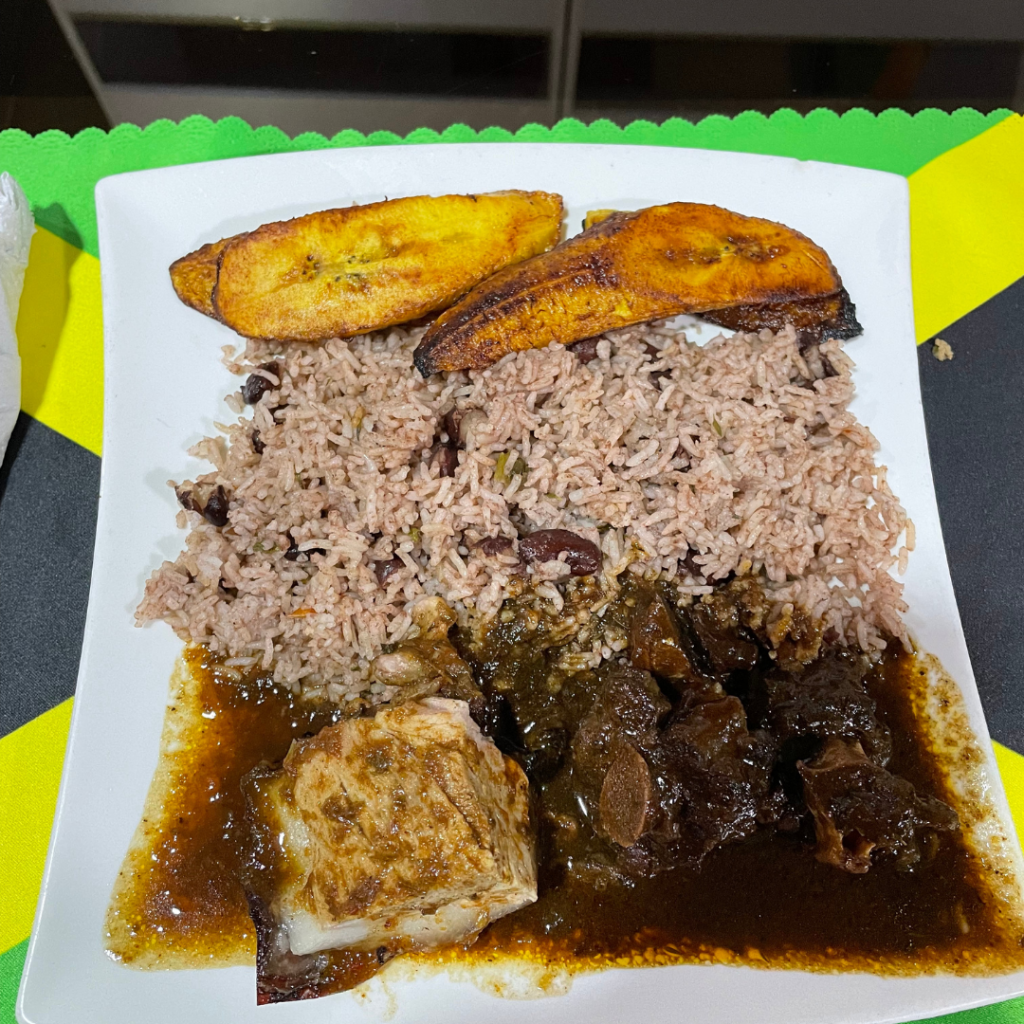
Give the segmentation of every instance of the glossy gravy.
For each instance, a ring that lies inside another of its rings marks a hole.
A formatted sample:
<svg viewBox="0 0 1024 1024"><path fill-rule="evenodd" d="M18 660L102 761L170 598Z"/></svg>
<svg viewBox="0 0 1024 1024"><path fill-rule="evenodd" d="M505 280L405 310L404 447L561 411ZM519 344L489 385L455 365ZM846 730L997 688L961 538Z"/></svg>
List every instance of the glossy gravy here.
<svg viewBox="0 0 1024 1024"><path fill-rule="evenodd" d="M119 874L106 920L107 952L124 963L144 969L183 968L254 963L256 943L246 899L238 879L245 850L241 777L259 763L283 759L293 739L314 733L337 720L337 708L310 706L258 673L247 677L218 667L204 647L187 648L172 681L172 691L166 714L159 760L142 819Z"/></svg>
<svg viewBox="0 0 1024 1024"><path fill-rule="evenodd" d="M1007 970L1024 965L1024 937L1006 924L1006 909L985 886L982 865L960 832L940 836L926 861L910 872L880 864L864 875L851 875L814 860L806 837L766 832L750 840L715 850L696 873L681 867L629 885L610 883L600 890L567 883L540 864L540 897L535 904L491 925L472 947L417 955L421 963L466 965L523 959L571 971L613 966L714 962L830 970L864 970L892 974ZM292 740L336 720L336 708L309 707L258 674L243 679L220 668L201 646L188 649L165 726L160 763L142 822L120 874L108 916L106 945L115 958L138 968L217 966L254 962L256 942L237 872L245 849L240 778L258 763L282 758ZM892 768L922 790L953 802L942 751L921 723L929 676L921 661L894 645L870 678L870 692L895 738ZM328 991L351 987L379 969L370 956L335 956ZM542 789L542 799L556 802L567 797Z"/></svg>

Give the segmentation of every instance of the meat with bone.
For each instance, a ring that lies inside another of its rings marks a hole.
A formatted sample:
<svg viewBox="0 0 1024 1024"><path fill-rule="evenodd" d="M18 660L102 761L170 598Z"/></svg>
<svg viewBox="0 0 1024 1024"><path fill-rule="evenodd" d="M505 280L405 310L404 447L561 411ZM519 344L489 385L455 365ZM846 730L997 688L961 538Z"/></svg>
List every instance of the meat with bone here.
<svg viewBox="0 0 1024 1024"><path fill-rule="evenodd" d="M893 775L869 759L858 742L830 736L819 756L809 763L800 762L798 768L804 783L804 795L814 820L817 843L815 855L818 860L855 874L863 874L871 868L873 852L892 857L899 868L912 868L922 857L920 838L924 831L949 831L959 827L958 816L949 806L932 797L919 795L909 781Z"/></svg>
<svg viewBox="0 0 1024 1024"><path fill-rule="evenodd" d="M765 725L784 744L808 739L823 741L830 737L842 737L858 741L874 762L884 767L890 759L892 743L888 728L877 719L875 702L866 691L863 678L869 667L861 656L842 650L831 650L799 671L771 671L764 677Z"/></svg>
<svg viewBox="0 0 1024 1024"><path fill-rule="evenodd" d="M663 732L656 759L659 777L664 780L661 797L666 816L670 821L674 856L696 865L716 847L750 837L760 825L774 822L785 808L782 794L773 787L772 772L778 748L770 736L762 731L749 731L743 704L734 695L697 703L672 721Z"/></svg>
<svg viewBox="0 0 1024 1024"><path fill-rule="evenodd" d="M700 699L680 702L670 718L668 703L649 674L620 667L608 673L591 710L573 740L573 770L598 831L621 848L617 860L625 873L651 874L685 860L694 867L715 847L750 836L760 825L776 819L782 809L782 797L772 788L772 772L777 746L764 732L750 733L741 701L717 690L700 689Z"/></svg>
<svg viewBox="0 0 1024 1024"><path fill-rule="evenodd" d="M743 619L750 617L742 591L733 587L677 613L657 590L643 588L636 595L630 630L632 669L611 670L573 740L573 769L597 833L614 842L616 866L622 873L648 875L684 862L696 867L716 847L748 838L766 824L793 830L809 810L816 828L818 859L852 872L868 871L874 849L907 866L920 857L917 835L924 829L956 828L955 815L938 800L918 797L910 783L885 771L893 745L864 681L870 666L861 656L830 647L808 664L798 665L791 653L787 666L762 670L760 650ZM749 727L745 703L722 687L735 684L739 670L744 692L757 680L748 700L759 728ZM641 668L669 681L676 696L671 710L653 680Z"/></svg>
<svg viewBox="0 0 1024 1024"><path fill-rule="evenodd" d="M480 733L465 702L434 698L379 710L375 716L345 720L293 745L279 770L258 769L245 780L257 852L247 882L251 903L265 918L259 931L259 962L268 973L259 982L282 998L291 975L302 992L315 988L316 954L328 950L374 953L380 964L397 953L471 940L491 921L536 900L536 867L528 804L528 783L521 769Z"/></svg>
<svg viewBox="0 0 1024 1024"><path fill-rule="evenodd" d="M679 620L661 593L652 588L639 593L630 629L630 657L632 666L669 680L692 684L700 679L700 667L694 646L684 634Z"/></svg>
<svg viewBox="0 0 1024 1024"><path fill-rule="evenodd" d="M652 789L648 764L659 742L658 722L668 714L670 705L649 673L623 667L617 667L606 672L590 711L583 720L572 742L572 769L579 793L598 832L607 836L621 847L632 846L650 826L649 818L655 811L656 790Z"/></svg>
<svg viewBox="0 0 1024 1024"><path fill-rule="evenodd" d="M673 609L660 591L648 587L638 593L630 631L631 664L670 682L689 702L723 695L716 683L735 671L753 669L758 663L760 651L752 636L741 626L739 609L734 601L715 596L707 601L697 602L683 611Z"/></svg>
<svg viewBox="0 0 1024 1024"><path fill-rule="evenodd" d="M717 594L704 600L696 602L687 610L687 617L713 672L722 673L753 669L758 663L760 651L757 645L743 627L740 618L740 612L735 602Z"/></svg>

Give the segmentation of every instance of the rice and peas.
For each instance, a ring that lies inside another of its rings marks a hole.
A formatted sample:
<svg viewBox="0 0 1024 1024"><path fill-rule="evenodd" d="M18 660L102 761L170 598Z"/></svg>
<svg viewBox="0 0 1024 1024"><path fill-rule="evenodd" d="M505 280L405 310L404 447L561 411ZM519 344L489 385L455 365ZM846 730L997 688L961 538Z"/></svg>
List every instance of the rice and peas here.
<svg viewBox="0 0 1024 1024"><path fill-rule="evenodd" d="M203 642L230 667L260 667L295 689L341 701L382 691L369 667L382 648L415 632L410 610L425 596L441 596L466 627L486 621L524 587L558 611L565 594L566 561L523 563L518 538L540 529L565 529L599 546L602 559L598 616L624 571L672 581L682 601L697 599L728 575L761 575L777 614L802 608L833 638L875 654L891 636L904 639L902 587L888 570L906 565L914 529L874 460L878 442L850 412L853 364L836 340L806 347L792 329L716 338L702 347L668 324L649 324L603 335L584 352L557 345L515 354L486 369L423 379L411 364L423 328L390 330L320 345L249 342L243 356L224 355L232 370L264 377L266 390L249 415L191 449L216 467L189 487L222 487L230 502L227 525L219 529L194 512L179 511L179 527L191 526L183 554L152 573L137 620L165 619L184 640ZM593 665L616 653L599 636L584 659ZM447 467L438 452L461 447ZM243 413L240 391L228 403Z"/></svg>

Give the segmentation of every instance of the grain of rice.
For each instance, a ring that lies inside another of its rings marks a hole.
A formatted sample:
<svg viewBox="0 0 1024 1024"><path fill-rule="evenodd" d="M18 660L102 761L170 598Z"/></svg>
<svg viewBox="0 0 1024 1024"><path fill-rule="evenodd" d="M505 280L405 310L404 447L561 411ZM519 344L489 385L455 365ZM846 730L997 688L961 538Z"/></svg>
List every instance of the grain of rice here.
<svg viewBox="0 0 1024 1024"><path fill-rule="evenodd" d="M191 527L181 556L151 574L137 620L165 619L183 639L206 642L214 653L240 665L261 661L284 684L343 700L368 690L370 663L381 647L411 634L411 606L429 594L445 598L466 626L485 621L499 610L520 567L516 546L495 558L478 549L486 537L516 538L535 529L568 529L599 545L606 596L624 571L673 580L683 601L711 592L713 579L761 572L776 606L799 604L847 642L876 653L889 633L904 638L902 587L889 570L903 571L914 542L913 527L874 460L877 442L849 411L853 363L834 340L803 357L792 329L690 343L681 331L659 323L607 334L587 365L562 345L510 355L488 369L422 380L412 367L412 352L424 329L398 329L320 345L249 343L243 359L228 351L224 359L235 372L248 374L273 358L281 370L273 396L243 410L236 392L228 403L244 412L222 437L202 441L192 450L216 467L196 483L224 487L230 498L229 524L217 529L193 512L179 512L178 521ZM462 414L462 441L454 474L442 477L433 452L444 414L455 405ZM556 562L529 566L524 580L556 605L562 603L566 565ZM595 651L574 654L590 665L620 649L597 641ZM382 588L372 567L397 555L400 563ZM496 478L500 457L526 471ZM694 577L680 563L695 558L706 578ZM257 455L250 436L257 426L264 449ZM670 375L650 380L654 367Z"/></svg>

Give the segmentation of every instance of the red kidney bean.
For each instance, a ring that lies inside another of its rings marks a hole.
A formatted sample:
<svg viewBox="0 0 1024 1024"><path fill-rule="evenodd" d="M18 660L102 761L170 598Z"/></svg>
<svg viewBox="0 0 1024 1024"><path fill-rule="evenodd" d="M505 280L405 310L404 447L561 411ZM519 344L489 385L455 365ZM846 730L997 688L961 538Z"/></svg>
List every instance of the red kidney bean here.
<svg viewBox="0 0 1024 1024"><path fill-rule="evenodd" d="M560 529L538 530L522 538L519 544L519 551L522 558L528 562L543 562L555 560L564 552L566 556L565 560L572 576L590 575L599 571L602 563L601 554L596 544L569 531Z"/></svg>
<svg viewBox="0 0 1024 1024"><path fill-rule="evenodd" d="M460 435L460 429L462 418L462 412L456 407L454 407L445 414L442 419L442 426L444 431L448 436L447 445L451 447L464 447L462 439Z"/></svg>
<svg viewBox="0 0 1024 1024"><path fill-rule="evenodd" d="M438 445L435 450L433 460L437 463L438 467L439 475L443 477L454 477L458 464L458 449L444 445Z"/></svg>
<svg viewBox="0 0 1024 1024"><path fill-rule="evenodd" d="M392 575L403 567L404 563L400 557L395 556L388 560L372 562L372 567L378 582L382 587L385 586Z"/></svg>
<svg viewBox="0 0 1024 1024"><path fill-rule="evenodd" d="M312 554L326 555L326 549L320 548L316 548L300 550L296 541L289 532L287 535L289 539L289 548L284 554L284 558L289 561L298 561L300 556L304 556L306 561L310 561Z"/></svg>
<svg viewBox="0 0 1024 1024"><path fill-rule="evenodd" d="M509 538L501 536L496 536L483 539L476 546L484 555L491 556L495 556L510 550L513 546L513 542Z"/></svg>
<svg viewBox="0 0 1024 1024"><path fill-rule="evenodd" d="M227 524L229 503L223 486L218 485L215 491L209 495L204 505L198 498L192 489L181 489L176 491L177 499L184 509L198 513L215 527L222 527Z"/></svg>
<svg viewBox="0 0 1024 1024"><path fill-rule="evenodd" d="M223 486L218 485L215 491L210 495L201 511L202 516L215 527L222 527L227 524L229 503Z"/></svg>
<svg viewBox="0 0 1024 1024"><path fill-rule="evenodd" d="M253 373L248 376L241 389L242 396L245 403L251 405L257 404L266 392L273 390L275 386L266 377ZM260 365L260 368L272 374L280 379L280 367L276 361Z"/></svg>
<svg viewBox="0 0 1024 1024"><path fill-rule="evenodd" d="M598 337L590 337L568 345L567 348L575 354L581 363L585 365L597 357L597 353Z"/></svg>

